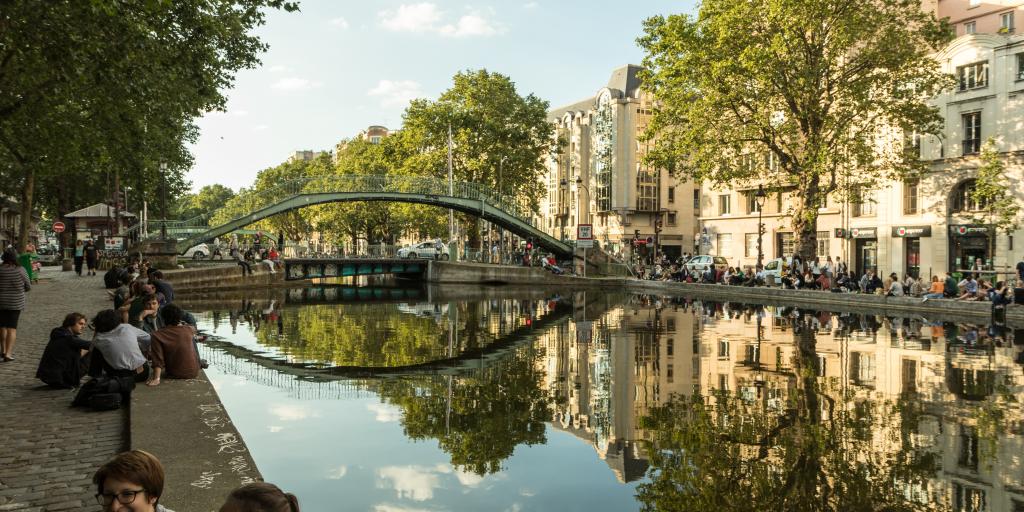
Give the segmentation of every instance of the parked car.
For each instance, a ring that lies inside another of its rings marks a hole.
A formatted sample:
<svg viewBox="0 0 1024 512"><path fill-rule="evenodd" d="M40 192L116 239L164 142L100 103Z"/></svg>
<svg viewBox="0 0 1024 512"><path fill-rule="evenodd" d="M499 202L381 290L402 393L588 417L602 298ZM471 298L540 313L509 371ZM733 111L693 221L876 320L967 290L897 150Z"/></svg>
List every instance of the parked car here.
<svg viewBox="0 0 1024 512"><path fill-rule="evenodd" d="M769 261L764 264L764 275L767 282L780 283L783 276L788 274L792 261L790 257L784 258L775 258ZM774 280L769 280L770 276Z"/></svg>
<svg viewBox="0 0 1024 512"><path fill-rule="evenodd" d="M184 257L186 258L190 258L194 260L201 260L207 258L212 254L207 244L202 243L192 247L185 252Z"/></svg>
<svg viewBox="0 0 1024 512"><path fill-rule="evenodd" d="M728 269L728 262L724 257L708 255L697 255L688 260L683 266L690 272L702 272L710 266L713 266L715 270L720 272Z"/></svg>
<svg viewBox="0 0 1024 512"><path fill-rule="evenodd" d="M438 255L437 246L436 242L423 242L416 244L400 248L397 252L397 258L416 258L449 260L448 245L441 243L441 248L440 255Z"/></svg>

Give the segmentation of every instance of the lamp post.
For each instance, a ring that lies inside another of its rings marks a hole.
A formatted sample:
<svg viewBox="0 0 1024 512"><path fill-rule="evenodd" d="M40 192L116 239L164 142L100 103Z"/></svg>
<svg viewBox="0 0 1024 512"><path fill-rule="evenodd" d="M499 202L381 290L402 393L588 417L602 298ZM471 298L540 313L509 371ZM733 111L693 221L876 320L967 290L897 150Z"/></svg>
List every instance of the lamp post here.
<svg viewBox="0 0 1024 512"><path fill-rule="evenodd" d="M762 185L759 184L758 189L754 196L758 211L758 220L757 261L755 271L759 271L762 269L763 259L763 240L764 226L762 220L763 207L767 196Z"/></svg>
<svg viewBox="0 0 1024 512"><path fill-rule="evenodd" d="M578 176L575 181L577 188L577 195L579 195L579 188L582 187L587 193L587 204L588 202L587 210L588 216L586 224L591 224L589 218L589 202L590 194L589 189L583 182L582 177ZM583 250L582 274L586 278L586 267L587 263L586 258L586 247ZM578 226L581 220L580 208L581 200L578 196L577 201L577 212L576 217Z"/></svg>

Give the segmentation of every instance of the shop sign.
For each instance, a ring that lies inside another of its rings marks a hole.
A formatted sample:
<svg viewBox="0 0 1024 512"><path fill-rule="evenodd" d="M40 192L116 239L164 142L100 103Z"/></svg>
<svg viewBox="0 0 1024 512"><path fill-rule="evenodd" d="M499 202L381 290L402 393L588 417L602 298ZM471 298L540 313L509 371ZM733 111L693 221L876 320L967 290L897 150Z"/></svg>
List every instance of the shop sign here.
<svg viewBox="0 0 1024 512"><path fill-rule="evenodd" d="M118 236L109 236L103 237L102 244L102 250L112 251L123 251L125 248L125 238Z"/></svg>
<svg viewBox="0 0 1024 512"><path fill-rule="evenodd" d="M870 228L850 228L850 238L871 239L877 238L877 228L872 227Z"/></svg>
<svg viewBox="0 0 1024 512"><path fill-rule="evenodd" d="M892 229L892 237L901 238L930 237L931 235L931 226L894 226Z"/></svg>
<svg viewBox="0 0 1024 512"><path fill-rule="evenodd" d="M951 234L959 236L984 235L988 235L990 231L989 226L969 225L950 225Z"/></svg>
<svg viewBox="0 0 1024 512"><path fill-rule="evenodd" d="M835 228L834 231L833 237L839 239L847 238L846 237L846 232L847 231L842 228Z"/></svg>

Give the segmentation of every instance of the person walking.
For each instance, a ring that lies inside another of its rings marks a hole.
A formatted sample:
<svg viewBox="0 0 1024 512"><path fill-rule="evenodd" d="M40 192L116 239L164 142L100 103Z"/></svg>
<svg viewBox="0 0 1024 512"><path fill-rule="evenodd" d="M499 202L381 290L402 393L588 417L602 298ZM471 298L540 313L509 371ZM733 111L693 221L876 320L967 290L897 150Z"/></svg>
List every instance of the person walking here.
<svg viewBox="0 0 1024 512"><path fill-rule="evenodd" d="M92 276L96 275L96 271L99 257L97 248L95 244L91 239L86 244L84 250L85 258L88 271L88 275Z"/></svg>
<svg viewBox="0 0 1024 512"><path fill-rule="evenodd" d="M39 259L38 255L36 253L36 249L34 244L28 243L25 247L23 252L18 257L18 263L24 268L32 283L36 283L38 280L38 276L34 269L34 262Z"/></svg>
<svg viewBox="0 0 1024 512"><path fill-rule="evenodd" d="M81 276L84 258L84 245L82 240L77 240L76 242L74 256L74 268L77 275Z"/></svg>
<svg viewBox="0 0 1024 512"><path fill-rule="evenodd" d="M22 267L17 264L17 254L12 250L6 250L0 257L0 357L5 362L14 360L13 350L16 340L16 332L21 311L25 309L26 298L24 293L30 290L31 286L28 275Z"/></svg>

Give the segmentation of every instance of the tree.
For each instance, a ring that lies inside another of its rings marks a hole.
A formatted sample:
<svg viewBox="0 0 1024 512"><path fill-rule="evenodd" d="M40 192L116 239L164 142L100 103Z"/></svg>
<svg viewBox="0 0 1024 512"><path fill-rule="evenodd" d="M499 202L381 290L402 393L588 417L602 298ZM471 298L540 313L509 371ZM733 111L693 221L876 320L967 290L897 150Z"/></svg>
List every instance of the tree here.
<svg viewBox="0 0 1024 512"><path fill-rule="evenodd" d="M979 168L971 199L983 208L981 214L974 218L973 222L990 226L993 232L989 240L990 245L988 254L993 258L995 253L996 238L1000 231L1009 236L1018 228L1018 217L1021 207L1016 197L1008 190L1005 165L994 140L989 138L983 146L980 156L981 164Z"/></svg>
<svg viewBox="0 0 1024 512"><path fill-rule="evenodd" d="M900 135L939 133L943 118L925 101L952 83L930 56L951 38L947 25L922 10L916 0L880 0L869 2L842 0L704 0L696 17L684 15L656 16L645 20L645 34L637 40L645 51L643 83L656 97L658 105L646 135L656 143L650 158L655 163L717 186L766 184L793 192L792 221L798 252L808 260L815 254L818 211L830 194L847 195L846 183L873 183L880 179L895 179L920 172L924 168L915 153L904 148Z"/></svg>
<svg viewBox="0 0 1024 512"><path fill-rule="evenodd" d="M192 161L184 146L198 134L192 119L208 111L225 108L226 99L221 91L231 85L238 70L258 65L257 54L267 47L250 31L264 22L267 9L297 10L297 4L280 0L185 0L170 2L123 2L110 0L37 2L12 0L0 8L0 167L5 171L5 185L21 192L22 226L19 243L25 243L28 221L35 206L36 187L45 187L43 196L63 201L75 196L67 188L89 183L88 192L110 200L122 184L122 176L164 216L174 196L186 190L183 174ZM60 202L56 206L58 216L79 204ZM103 187L91 186L97 176L110 177Z"/></svg>
<svg viewBox="0 0 1024 512"><path fill-rule="evenodd" d="M179 211L176 215L182 219L188 219L202 215L208 215L223 206L235 196L235 192L226 186L217 184L203 186L198 192L192 194L188 194L181 198Z"/></svg>

